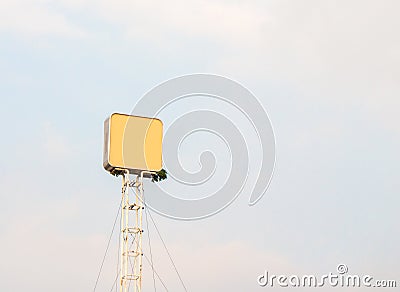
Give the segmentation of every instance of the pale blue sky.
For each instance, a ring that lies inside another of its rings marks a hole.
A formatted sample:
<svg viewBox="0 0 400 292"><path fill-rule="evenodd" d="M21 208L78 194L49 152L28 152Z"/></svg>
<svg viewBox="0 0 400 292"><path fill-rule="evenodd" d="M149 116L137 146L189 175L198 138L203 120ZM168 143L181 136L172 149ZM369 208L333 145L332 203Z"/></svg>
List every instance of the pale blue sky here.
<svg viewBox="0 0 400 292"><path fill-rule="evenodd" d="M248 194L242 194L234 204L218 215L198 222L180 222L154 215L190 291L264 291L256 283L257 276L266 269L273 273L299 274L314 273L318 275L333 272L338 264L346 263L353 274L369 274L379 279L399 279L399 203L400 127L400 34L399 5L396 1L148 1L144 4L135 1L45 0L2 0L0 4L0 82L2 134L1 158L0 257L0 291L92 291L119 200L120 181L107 174L102 168L102 128L104 119L112 112L130 112L137 99L158 83L176 76L198 72L219 74L240 81L258 97L270 116L276 134L277 158L275 174L267 195L254 207L247 207ZM155 263L173 291L182 291L158 240L154 238ZM116 246L114 242L97 291L109 291L115 272ZM145 285L151 284L149 271L145 269Z"/></svg>

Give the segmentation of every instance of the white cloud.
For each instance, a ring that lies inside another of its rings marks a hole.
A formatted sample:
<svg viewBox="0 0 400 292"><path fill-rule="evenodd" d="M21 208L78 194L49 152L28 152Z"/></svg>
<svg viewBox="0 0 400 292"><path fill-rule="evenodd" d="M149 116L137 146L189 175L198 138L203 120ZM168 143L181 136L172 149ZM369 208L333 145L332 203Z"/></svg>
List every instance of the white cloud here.
<svg viewBox="0 0 400 292"><path fill-rule="evenodd" d="M83 20L88 17L94 17L115 28L124 36L129 39L140 39L163 45L171 46L176 38L205 38L215 42L230 42L231 44L250 43L256 42L259 38L261 26L267 21L266 14L259 11L252 6L241 2L191 1L174 0L168 2L158 1L100 0L102 1L54 0L5 0L0 3L0 30L7 32L31 36L54 35L65 37L82 37L87 35L87 30L79 26L70 19L70 14L79 12L84 16Z"/></svg>
<svg viewBox="0 0 400 292"><path fill-rule="evenodd" d="M302 98L315 101L316 105L320 102L334 106L347 106L364 112L386 129L399 131L393 126L399 121L394 109L400 107L398 96L400 89L400 35L398 31L400 20L396 13L400 8L399 1L348 1L344 2L314 1L281 1L280 4L262 6L269 12L269 24L263 26L259 46L246 48L242 46L232 47L216 65L217 70L227 75L234 71L240 79L263 80L272 80L291 88L291 91L303 94Z"/></svg>
<svg viewBox="0 0 400 292"><path fill-rule="evenodd" d="M86 35L86 32L81 28L69 21L63 13L51 8L51 1L37 0L33 1L13 0L4 0L0 2L0 31L7 33L26 36L27 37L53 36L68 37L82 37Z"/></svg>
<svg viewBox="0 0 400 292"><path fill-rule="evenodd" d="M54 126L47 122L44 127L43 148L48 158L52 160L56 160L56 161L68 158L72 152L72 146L68 142L65 136L61 132L54 128Z"/></svg>
<svg viewBox="0 0 400 292"><path fill-rule="evenodd" d="M279 253L258 248L256 246L245 239L238 241L216 242L212 240L208 239L206 235L197 238L187 235L184 239L173 242L167 240L168 249L171 255L179 273L188 291L252 291L257 288L257 276L263 273L266 268L277 273L288 273L300 270L289 259ZM152 240L152 252L155 270L166 285L170 291L183 291L182 285L166 252L158 237L154 235L155 231L151 228ZM151 271L149 263L145 259L144 270L144 282L146 290L152 290ZM147 235L145 235L143 240L144 244L144 254L149 255ZM161 283L157 280L157 286L161 287Z"/></svg>
<svg viewBox="0 0 400 292"><path fill-rule="evenodd" d="M180 38L207 38L215 42L231 41L234 43L254 41L258 36L261 26L266 20L266 15L259 12L251 6L243 3L238 2L232 3L228 2L208 1L189 1L175 0L166 2L160 1L140 1L119 0L115 1L101 1L96 8L100 16L112 23L117 24L128 37L138 37L169 45L173 39Z"/></svg>
<svg viewBox="0 0 400 292"><path fill-rule="evenodd" d="M71 218L66 206L62 204L47 204L48 209L33 205L30 210L16 220L8 222L6 230L2 231L0 256L5 265L1 265L0 270L3 276L1 287L4 291L11 291L15 289L19 291L45 291L49 286L58 291L87 291L93 288L94 283L100 259L107 236L90 235L78 236L66 232L63 222ZM107 270L112 276L111 267Z"/></svg>

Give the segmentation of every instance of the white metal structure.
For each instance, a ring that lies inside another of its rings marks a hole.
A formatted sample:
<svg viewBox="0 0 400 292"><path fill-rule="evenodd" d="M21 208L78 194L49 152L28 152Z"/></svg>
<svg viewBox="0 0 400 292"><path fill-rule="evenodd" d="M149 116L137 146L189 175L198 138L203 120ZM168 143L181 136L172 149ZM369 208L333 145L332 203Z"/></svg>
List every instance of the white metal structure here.
<svg viewBox="0 0 400 292"><path fill-rule="evenodd" d="M129 172L127 171L123 174L122 183L122 206L121 219L120 262L120 292L129 292L132 283L133 291L140 292L142 287L142 258L143 254L142 247L142 236L143 232L142 225L142 218L144 206L144 198L143 181L144 175L150 175L151 177L152 172L142 171L132 182L129 178ZM133 201L130 201L129 190L129 186L135 189Z"/></svg>

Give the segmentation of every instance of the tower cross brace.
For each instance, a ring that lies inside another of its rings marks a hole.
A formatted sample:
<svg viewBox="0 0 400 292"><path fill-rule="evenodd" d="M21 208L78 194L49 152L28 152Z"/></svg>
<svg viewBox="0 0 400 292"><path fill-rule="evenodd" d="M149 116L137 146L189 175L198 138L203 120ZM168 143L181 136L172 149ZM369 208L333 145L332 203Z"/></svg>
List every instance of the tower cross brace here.
<svg viewBox="0 0 400 292"><path fill-rule="evenodd" d="M143 211L145 207L144 202L143 177L144 174L152 174L152 172L142 171L134 180L130 180L129 176L129 172L125 172L122 176L122 196L120 242L120 292L128 292L131 286L130 284L133 284L133 291L138 292L142 292L142 259L143 255L142 244L142 236L143 232L142 225ZM135 196L131 203L129 195L129 187L133 187L135 191L134 194Z"/></svg>

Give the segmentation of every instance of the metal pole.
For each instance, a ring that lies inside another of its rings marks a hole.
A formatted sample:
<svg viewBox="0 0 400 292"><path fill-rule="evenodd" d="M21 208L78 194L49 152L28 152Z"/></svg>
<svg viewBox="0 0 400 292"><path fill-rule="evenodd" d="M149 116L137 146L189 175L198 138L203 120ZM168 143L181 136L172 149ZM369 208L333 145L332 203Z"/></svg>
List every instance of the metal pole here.
<svg viewBox="0 0 400 292"><path fill-rule="evenodd" d="M126 286L125 279L125 268L126 264L125 249L127 238L125 231L126 223L125 225L126 211L127 211L126 206L127 187L127 183L129 180L129 176L127 181L125 175L129 175L124 173L123 172L122 179L122 186L121 193L122 191L121 205L122 203L121 210L121 224L120 237L121 235L120 242L120 259L121 264L120 269L120 287L119 291L121 292L125 291Z"/></svg>
<svg viewBox="0 0 400 292"><path fill-rule="evenodd" d="M128 292L130 287L129 282L133 281L134 292L141 292L142 286L142 235L143 231L142 226L142 216L144 207L143 200L143 175L138 175L134 181L129 181L129 174L128 172L123 175L122 184L122 202L121 225L121 252L120 257L121 257L120 280L120 292ZM129 203L129 187L135 187L135 202L132 204ZM130 227L129 224L129 211L135 211L135 225ZM132 244L129 243L129 234L133 234L133 240Z"/></svg>

